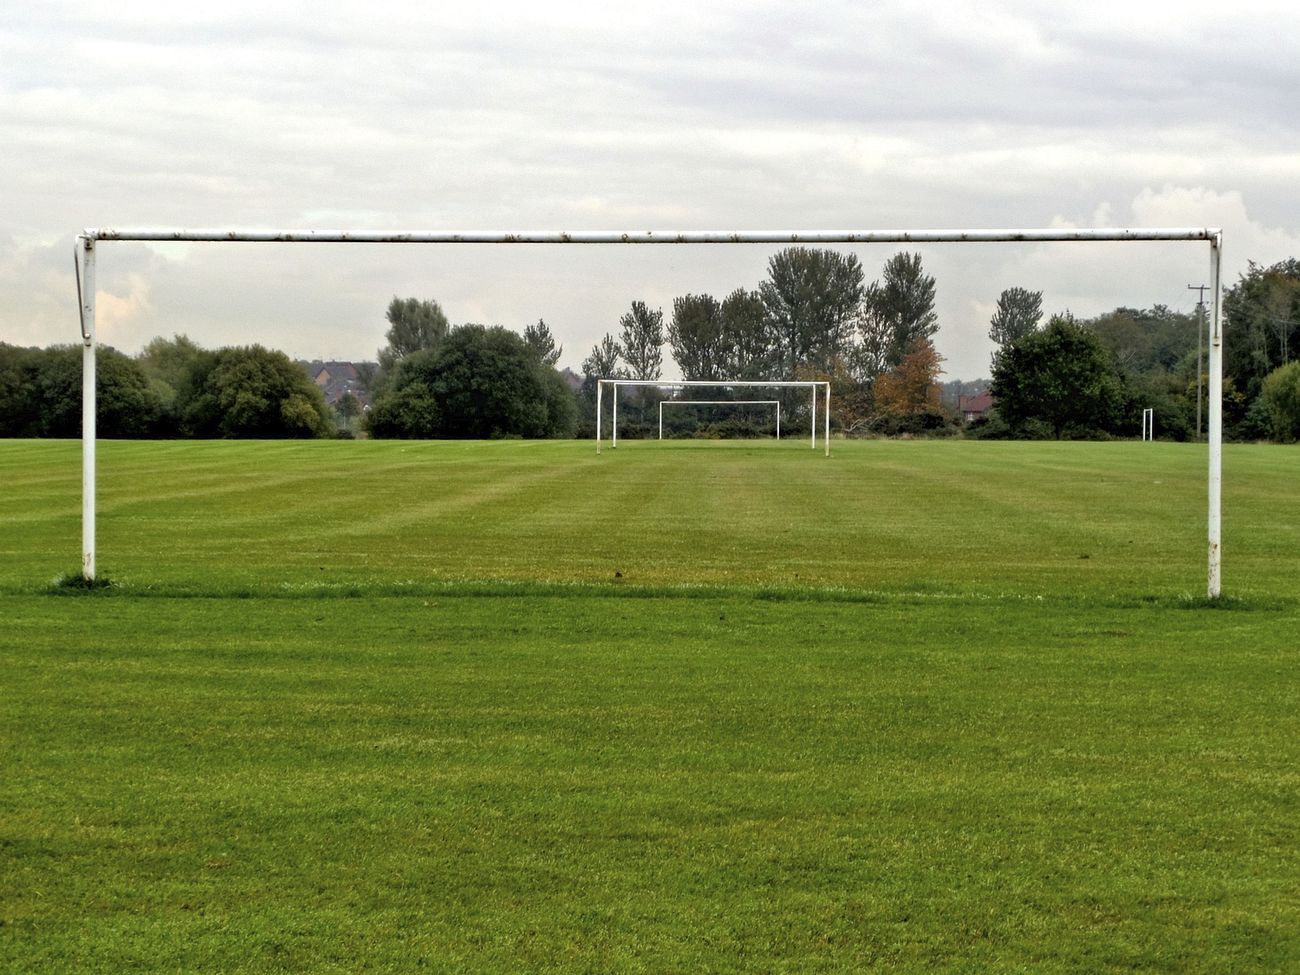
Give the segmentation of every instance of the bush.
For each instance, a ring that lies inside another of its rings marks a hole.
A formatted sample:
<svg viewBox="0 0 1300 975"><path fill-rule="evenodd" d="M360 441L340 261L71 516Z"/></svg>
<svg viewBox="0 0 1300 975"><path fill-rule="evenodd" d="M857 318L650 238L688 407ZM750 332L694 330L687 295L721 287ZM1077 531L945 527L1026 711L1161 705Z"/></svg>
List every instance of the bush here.
<svg viewBox="0 0 1300 975"><path fill-rule="evenodd" d="M918 411L907 413L886 412L872 419L868 426L869 431L881 436L952 436L956 431L955 421L947 414L933 406Z"/></svg>
<svg viewBox="0 0 1300 975"><path fill-rule="evenodd" d="M386 389L376 400L366 422L371 435L378 438L438 438L469 439L572 437L577 425L577 408L573 395L556 369L546 365L519 335L498 326L464 325L453 330L435 349L413 353L400 361Z"/></svg>
<svg viewBox="0 0 1300 975"><path fill-rule="evenodd" d="M1018 430L1035 420L1049 426L1055 438L1083 438L1123 428L1123 387L1107 352L1094 332L1068 319L1056 318L1040 331L1033 332L1002 350L994 363L991 390L998 403L999 412L1013 430Z"/></svg>
<svg viewBox="0 0 1300 975"><path fill-rule="evenodd" d="M966 435L973 439L984 440L1049 440L1053 438L1053 431L1045 422L1037 420L1028 420L1012 427L995 407L991 409L981 417L971 422L966 428Z"/></svg>
<svg viewBox="0 0 1300 975"><path fill-rule="evenodd" d="M321 392L301 368L281 352L255 345L200 352L192 361L175 399L181 430L187 436L206 438L312 438L333 435L334 428L328 407Z"/></svg>
<svg viewBox="0 0 1300 975"><path fill-rule="evenodd" d="M1269 374L1263 382L1261 394L1257 401L1262 403L1266 409L1272 435L1276 439L1283 442L1294 442L1300 439L1300 360L1280 367Z"/></svg>
<svg viewBox="0 0 1300 975"><path fill-rule="evenodd" d="M373 437L384 439L409 439L435 436L437 431L441 429L441 416L438 405L430 388L422 382L412 381L405 385L381 395L376 401L367 419L368 430Z"/></svg>

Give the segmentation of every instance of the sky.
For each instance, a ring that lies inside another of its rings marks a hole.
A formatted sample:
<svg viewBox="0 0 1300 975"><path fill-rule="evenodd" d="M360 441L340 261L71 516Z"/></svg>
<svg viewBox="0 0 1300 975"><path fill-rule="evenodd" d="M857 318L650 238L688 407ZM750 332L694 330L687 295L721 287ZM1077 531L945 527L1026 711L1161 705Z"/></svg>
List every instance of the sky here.
<svg viewBox="0 0 1300 975"><path fill-rule="evenodd" d="M978 3L839 2L473 3L85 3L48 1L0 10L0 341L32 346L78 341L72 241L82 227L236 228L469 231L788 230L1221 226L1227 286L1254 263L1300 257L1300 38L1290 4L1243 1L1236 4L982 0ZM437 299L452 321L523 327L544 318L574 369L636 299L670 313L674 296L758 287L773 247L149 244L103 243L97 265L98 338L131 354L156 335L186 334L204 346L259 342L301 358L371 359L384 341L384 310L393 296ZM988 321L1000 291L1012 285L1042 291L1045 310L1092 316L1122 305L1191 311L1210 270L1206 244L932 245L914 248L937 283L938 344L949 379L988 374ZM871 281L898 246L853 247Z"/></svg>

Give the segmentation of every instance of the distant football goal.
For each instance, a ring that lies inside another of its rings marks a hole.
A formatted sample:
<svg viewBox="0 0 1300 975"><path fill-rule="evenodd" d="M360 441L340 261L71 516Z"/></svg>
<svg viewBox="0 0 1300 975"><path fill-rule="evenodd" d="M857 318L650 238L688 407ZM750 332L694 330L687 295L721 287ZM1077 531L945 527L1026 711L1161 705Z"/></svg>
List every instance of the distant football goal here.
<svg viewBox="0 0 1300 975"><path fill-rule="evenodd" d="M83 356L83 508L82 521L83 577L96 578L96 308L95 267L98 244L115 241L154 242L427 244L458 245L504 244L601 245L630 244L690 245L767 244L786 246L973 243L1132 242L1197 242L1209 245L1211 305L1209 344L1208 484L1207 489L1208 560L1207 593L1216 598L1221 592L1222 376L1221 280L1222 230L1215 228L1122 229L1116 228L988 230L744 231L545 232L541 233L218 229L196 230L147 228L125 229L85 229L74 240ZM828 384L790 382L765 385L807 386L815 399L818 385L824 385L826 396L820 416L829 455L830 402ZM630 381L609 379L598 384L598 396L611 383L613 395ZM810 439L815 450L819 413L813 407ZM618 424L614 421L611 440L616 442Z"/></svg>
<svg viewBox="0 0 1300 975"><path fill-rule="evenodd" d="M655 380L599 379L597 383L596 424L596 451L600 452L603 440L604 397L607 387L612 400L612 416L610 426L610 447L618 446L618 393L620 388L647 388L661 391L705 387L711 389L807 389L810 393L809 416L810 447L815 450L820 415L826 457L830 452L830 383L825 381L746 381L700 380L667 381ZM695 405L746 402L775 403L777 408L778 436L779 440L780 404L779 400L745 401L723 400L696 401L666 399L660 402L659 425L659 439L663 439L662 409L665 405L691 403ZM819 391L821 395L819 414Z"/></svg>

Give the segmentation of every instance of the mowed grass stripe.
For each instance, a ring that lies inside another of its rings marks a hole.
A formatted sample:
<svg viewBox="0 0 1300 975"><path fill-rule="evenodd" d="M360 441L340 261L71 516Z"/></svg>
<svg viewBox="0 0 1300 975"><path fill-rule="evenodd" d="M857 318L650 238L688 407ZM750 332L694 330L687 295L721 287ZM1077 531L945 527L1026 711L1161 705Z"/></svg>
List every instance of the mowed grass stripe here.
<svg viewBox="0 0 1300 975"><path fill-rule="evenodd" d="M605 582L616 578L642 585L834 586L880 590L1083 595L1125 591L1159 596L1203 592L1205 577L1205 451L1197 445L1116 443L838 442L829 460L797 442L743 444L628 442L599 456L585 443L109 443L101 444L100 564L104 573L131 587L180 584L219 593L232 586L454 579ZM0 508L1 585L13 589L40 585L75 566L80 548L79 453L75 444L0 443L0 464L12 472ZM1290 448L1229 446L1225 460L1225 590L1248 596L1295 594L1297 522L1293 505L1300 453ZM30 457L31 475L14 460Z"/></svg>

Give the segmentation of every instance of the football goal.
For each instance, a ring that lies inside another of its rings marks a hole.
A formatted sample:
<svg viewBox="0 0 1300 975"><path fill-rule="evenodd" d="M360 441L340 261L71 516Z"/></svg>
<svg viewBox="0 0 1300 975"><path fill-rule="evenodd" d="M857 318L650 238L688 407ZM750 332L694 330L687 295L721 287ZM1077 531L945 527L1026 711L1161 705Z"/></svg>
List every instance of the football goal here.
<svg viewBox="0 0 1300 975"><path fill-rule="evenodd" d="M767 244L787 246L892 244L1108 242L1191 242L1209 245L1211 304L1209 351L1207 528L1208 552L1207 593L1212 598L1221 594L1222 378L1221 274L1223 234L1219 228L1089 228L825 231L545 232L538 233L394 231L109 228L85 229L75 238L75 262L83 356L83 455L82 572L88 580L96 577L96 303L95 270L98 245L114 241L153 242L426 244L457 245L480 244L590 245L663 244L688 245ZM825 403L824 420L829 451L829 403ZM814 409L813 438L815 448L816 414Z"/></svg>
<svg viewBox="0 0 1300 975"><path fill-rule="evenodd" d="M603 437L604 390L609 387L612 401L612 416L610 426L611 448L618 446L618 390L623 387L636 387L664 390L703 387L714 389L748 388L807 389L811 392L810 413L810 448L816 449L819 412L818 390L823 392L821 414L824 433L823 437L826 457L830 455L830 384L826 381L744 381L698 380L667 381L654 380L599 379L597 383L596 422L596 451L600 454ZM662 402L660 408L660 439L662 439ZM667 399L664 403L675 402Z"/></svg>
<svg viewBox="0 0 1300 975"><path fill-rule="evenodd" d="M658 405L658 440L664 440L664 408L678 406L729 406L733 407L756 406L775 406L775 439L780 441L781 407L781 400L683 400L671 399L660 401Z"/></svg>

